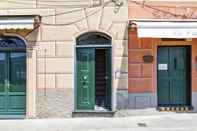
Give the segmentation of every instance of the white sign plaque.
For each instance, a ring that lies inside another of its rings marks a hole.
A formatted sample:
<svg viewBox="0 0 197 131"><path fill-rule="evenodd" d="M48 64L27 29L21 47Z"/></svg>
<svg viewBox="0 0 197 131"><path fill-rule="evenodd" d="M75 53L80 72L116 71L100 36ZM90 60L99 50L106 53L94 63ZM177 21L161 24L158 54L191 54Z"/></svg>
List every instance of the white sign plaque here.
<svg viewBox="0 0 197 131"><path fill-rule="evenodd" d="M140 22L134 22L137 24L138 30L138 37L142 37L141 38L145 37L158 38L197 38L197 22L191 22L187 21L179 22L166 22L162 21L158 22L150 22L146 21L142 22L138 21Z"/></svg>
<svg viewBox="0 0 197 131"><path fill-rule="evenodd" d="M168 70L168 64L158 64L158 70Z"/></svg>

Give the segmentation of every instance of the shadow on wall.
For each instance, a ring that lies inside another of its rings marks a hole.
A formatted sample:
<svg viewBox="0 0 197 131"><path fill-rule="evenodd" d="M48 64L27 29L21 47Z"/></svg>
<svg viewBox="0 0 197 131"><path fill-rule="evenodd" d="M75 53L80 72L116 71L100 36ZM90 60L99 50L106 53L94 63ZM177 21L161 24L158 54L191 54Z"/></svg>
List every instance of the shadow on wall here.
<svg viewBox="0 0 197 131"><path fill-rule="evenodd" d="M38 27L28 33L24 36L24 39L26 39L28 46L27 44L27 48L31 50L36 48L33 47L36 46L36 42L41 38L38 38L42 36L38 36L42 33L39 32L40 28Z"/></svg>
<svg viewBox="0 0 197 131"><path fill-rule="evenodd" d="M120 53L121 51L121 54L119 53L118 59L121 59L120 62L119 70L115 70L115 79L117 82L117 91L116 95L117 103L117 109L127 109L128 107L128 76L128 34L127 25L124 31L124 40L120 41L122 42L115 45L117 46L116 49L117 47Z"/></svg>

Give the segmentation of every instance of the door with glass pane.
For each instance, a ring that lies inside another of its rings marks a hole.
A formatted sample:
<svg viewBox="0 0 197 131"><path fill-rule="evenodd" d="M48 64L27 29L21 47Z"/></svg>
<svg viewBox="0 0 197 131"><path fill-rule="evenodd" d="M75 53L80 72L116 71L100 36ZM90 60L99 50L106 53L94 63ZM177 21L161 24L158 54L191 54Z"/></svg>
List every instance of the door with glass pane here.
<svg viewBox="0 0 197 131"><path fill-rule="evenodd" d="M1 52L0 55L0 115L20 115L25 114L26 104L26 53L24 52Z"/></svg>

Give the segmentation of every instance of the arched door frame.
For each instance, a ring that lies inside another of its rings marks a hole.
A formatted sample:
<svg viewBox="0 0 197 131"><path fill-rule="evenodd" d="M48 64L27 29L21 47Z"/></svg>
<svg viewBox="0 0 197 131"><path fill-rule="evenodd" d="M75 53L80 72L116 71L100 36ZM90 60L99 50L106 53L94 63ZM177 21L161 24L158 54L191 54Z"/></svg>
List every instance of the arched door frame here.
<svg viewBox="0 0 197 131"><path fill-rule="evenodd" d="M89 47L94 48L110 48L111 50L111 62L112 64L114 60L113 59L113 38L109 35L108 34L108 33L102 31L98 31L92 30L94 31L86 31L75 36L74 42L75 40L74 51L74 63L73 61L74 67L73 65L74 71L74 79L73 83L74 87L74 109L72 110L77 111L77 101L76 97L77 93L77 83L76 85L77 79L77 56L76 58L77 54L77 48L86 48L84 47L91 48ZM86 34L88 34L89 33L98 33L98 35L101 35L105 37L109 38L110 42L110 44L108 45L77 45L77 39ZM113 88L114 86L114 82L113 82L114 77L114 73L112 72L114 72L113 63L111 66L111 110L114 111L115 109L116 104L115 101L115 89Z"/></svg>
<svg viewBox="0 0 197 131"><path fill-rule="evenodd" d="M35 54L35 53L32 49L28 49L28 42L21 36L17 34L13 33L4 33L2 37L14 37L18 38L24 42L26 46L26 51L25 49L26 55L26 111L25 116L20 116L23 118L34 118L36 115L36 110L35 112L36 108L36 85L32 84L32 83L36 83L36 74L31 70L35 68L35 64L32 64L36 62L33 60L37 59L33 57L35 55L30 55L32 56L30 60L29 56L28 58L29 54Z"/></svg>

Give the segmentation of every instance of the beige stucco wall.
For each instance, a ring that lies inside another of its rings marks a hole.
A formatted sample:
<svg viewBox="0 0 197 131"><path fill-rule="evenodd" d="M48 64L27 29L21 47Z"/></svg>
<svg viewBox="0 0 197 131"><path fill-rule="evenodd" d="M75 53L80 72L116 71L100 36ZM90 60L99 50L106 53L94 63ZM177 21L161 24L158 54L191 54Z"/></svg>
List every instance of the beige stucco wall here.
<svg viewBox="0 0 197 131"><path fill-rule="evenodd" d="M105 6L102 5L109 1L104 0L100 6L99 0L79 0L78 2L74 2L66 0L60 0L55 2L51 0L35 0L21 1L13 0L9 2L2 0L4 1L0 1L0 15L40 15L42 18L40 27L24 38L27 40L27 44L33 44L33 49L28 51L29 56L27 62L28 71L27 82L27 113L29 117L34 117L36 114L36 102L35 97L36 93L36 89L41 89L45 88L50 89L74 89L74 62L76 38L82 34L87 32L94 31L104 32L112 37L113 53L113 78L114 98L115 102L115 93L117 88L127 90L128 86L127 81L127 66L128 61L127 58L128 54L127 47L127 39L128 7L126 0L122 0L123 5L119 6L113 2L111 2ZM64 12L73 11L73 12L68 14L64 13ZM126 73L122 74L116 71L126 72ZM119 77L114 77L118 74ZM68 23L71 24L64 25Z"/></svg>

